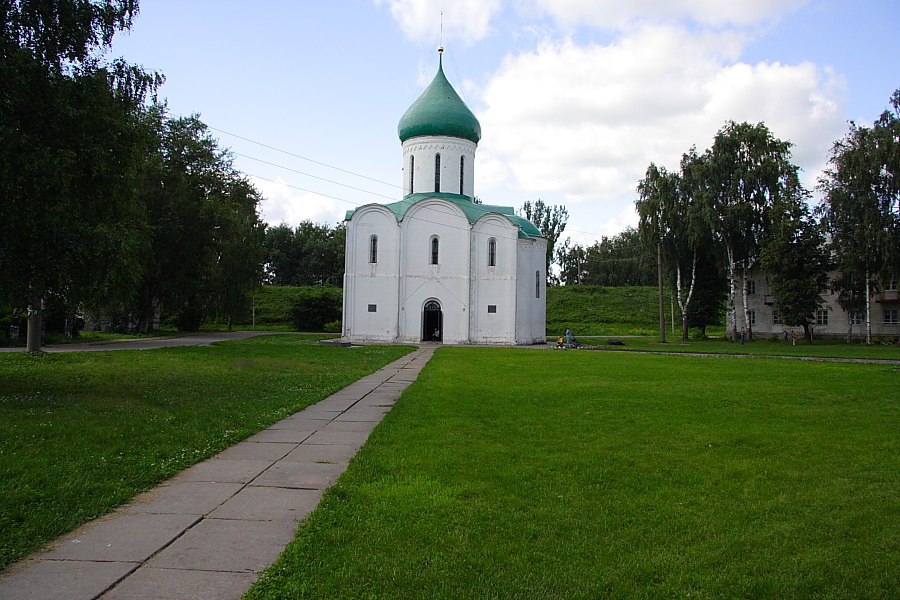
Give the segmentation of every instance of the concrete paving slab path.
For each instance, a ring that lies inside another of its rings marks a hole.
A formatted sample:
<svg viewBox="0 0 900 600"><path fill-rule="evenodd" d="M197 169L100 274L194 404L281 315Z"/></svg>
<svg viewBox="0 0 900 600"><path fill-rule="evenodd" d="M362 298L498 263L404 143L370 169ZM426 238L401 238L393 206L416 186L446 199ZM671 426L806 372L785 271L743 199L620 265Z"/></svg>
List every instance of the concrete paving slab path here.
<svg viewBox="0 0 900 600"><path fill-rule="evenodd" d="M0 600L238 600L293 538L299 521L316 508L325 488L332 485L401 393L411 384L435 351L431 346L411 353L316 404L289 417L212 458L185 471L123 507L55 541L50 548L8 568L0 577Z"/></svg>

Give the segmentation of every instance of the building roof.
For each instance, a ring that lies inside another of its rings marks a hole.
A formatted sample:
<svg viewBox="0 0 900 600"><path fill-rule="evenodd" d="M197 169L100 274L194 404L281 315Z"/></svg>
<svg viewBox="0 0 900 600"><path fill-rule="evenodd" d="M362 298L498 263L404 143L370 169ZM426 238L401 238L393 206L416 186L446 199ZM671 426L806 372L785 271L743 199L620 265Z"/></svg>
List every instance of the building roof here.
<svg viewBox="0 0 900 600"><path fill-rule="evenodd" d="M409 108L399 121L398 134L402 143L413 137L430 136L442 136L466 139L477 144L481 138L481 126L474 114L466 105L446 78L442 69L442 62L439 58L439 68L433 80L421 95Z"/></svg>
<svg viewBox="0 0 900 600"><path fill-rule="evenodd" d="M441 193L418 193L406 195L401 201L389 204L382 205L394 213L398 221L402 220L409 209L417 202L432 198L438 198L449 201L459 207L464 213L470 223L474 223L483 216L489 214L497 214L505 218L518 228L518 238L544 237L536 226L526 219L517 215L512 207L477 204L468 196L443 192ZM346 212L345 220L350 220L357 208Z"/></svg>

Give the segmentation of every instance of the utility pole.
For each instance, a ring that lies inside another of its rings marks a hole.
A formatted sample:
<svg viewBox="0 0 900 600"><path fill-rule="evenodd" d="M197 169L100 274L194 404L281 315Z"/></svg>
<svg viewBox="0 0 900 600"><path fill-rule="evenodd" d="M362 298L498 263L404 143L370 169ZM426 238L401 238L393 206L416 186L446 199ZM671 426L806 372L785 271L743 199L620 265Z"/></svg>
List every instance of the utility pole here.
<svg viewBox="0 0 900 600"><path fill-rule="evenodd" d="M663 284L662 251L661 242L658 242L658 277L659 299L659 321L660 343L666 343L665 314Z"/></svg>

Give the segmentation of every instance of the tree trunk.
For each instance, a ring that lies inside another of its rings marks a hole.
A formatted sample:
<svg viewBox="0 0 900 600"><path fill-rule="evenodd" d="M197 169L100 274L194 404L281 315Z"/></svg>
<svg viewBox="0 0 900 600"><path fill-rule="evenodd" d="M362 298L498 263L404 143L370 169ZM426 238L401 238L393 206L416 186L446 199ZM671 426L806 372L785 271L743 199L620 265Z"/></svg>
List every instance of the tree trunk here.
<svg viewBox="0 0 900 600"><path fill-rule="evenodd" d="M753 341L753 334L751 321L749 313L747 287L748 289L747 263L745 262L742 269L742 306L747 333L747 341Z"/></svg>
<svg viewBox="0 0 900 600"><path fill-rule="evenodd" d="M26 346L26 352L33 353L41 352L42 324L42 317L41 312L42 304L42 300L34 300L28 311Z"/></svg>
<svg viewBox="0 0 900 600"><path fill-rule="evenodd" d="M682 303L682 293L681 272L680 265L676 267L676 290L678 301L682 314L682 340L687 342L689 338L688 315L688 311L695 285L696 279L696 272L697 256L695 251L693 258L691 278L691 282L688 291L687 297Z"/></svg>
<svg viewBox="0 0 900 600"><path fill-rule="evenodd" d="M870 274L867 270L866 277L865 291L866 311L866 345L872 345L871 326L871 301L870 297L871 293L870 286Z"/></svg>
<svg viewBox="0 0 900 600"><path fill-rule="evenodd" d="M734 257L732 249L727 247L728 269L729 291L729 297L728 312L730 317L732 328L732 340L735 341L738 339L737 314L736 309L736 293L735 288L736 282Z"/></svg>
<svg viewBox="0 0 900 600"><path fill-rule="evenodd" d="M804 337L809 345L813 343L811 329L808 323L804 323L803 325L804 331Z"/></svg>

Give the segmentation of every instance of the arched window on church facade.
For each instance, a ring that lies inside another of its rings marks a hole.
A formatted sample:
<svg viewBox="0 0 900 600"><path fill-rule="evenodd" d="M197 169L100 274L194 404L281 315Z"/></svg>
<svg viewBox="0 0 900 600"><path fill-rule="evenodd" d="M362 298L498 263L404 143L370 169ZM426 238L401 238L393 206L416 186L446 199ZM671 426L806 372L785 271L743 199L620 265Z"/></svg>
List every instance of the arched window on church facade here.
<svg viewBox="0 0 900 600"><path fill-rule="evenodd" d="M409 167L410 171L409 178L409 192L410 194L414 193L414 155L410 155L410 162Z"/></svg>
<svg viewBox="0 0 900 600"><path fill-rule="evenodd" d="M439 265L439 240L437 236L433 236L431 239L430 244L431 249L430 264L435 265Z"/></svg>
<svg viewBox="0 0 900 600"><path fill-rule="evenodd" d="M465 156L460 156L460 169L459 190L459 194L462 195L464 194L464 176L465 160Z"/></svg>
<svg viewBox="0 0 900 600"><path fill-rule="evenodd" d="M539 270L537 270L535 278L535 298L540 298L541 282L541 274Z"/></svg>
<svg viewBox="0 0 900 600"><path fill-rule="evenodd" d="M488 266L492 267L496 266L496 240L492 237L488 242Z"/></svg>
<svg viewBox="0 0 900 600"><path fill-rule="evenodd" d="M369 252L369 263L377 263L378 245L378 238L375 234L370 237Z"/></svg>
<svg viewBox="0 0 900 600"><path fill-rule="evenodd" d="M435 187L434 191L437 193L440 192L440 176L441 156L438 152L435 156Z"/></svg>

